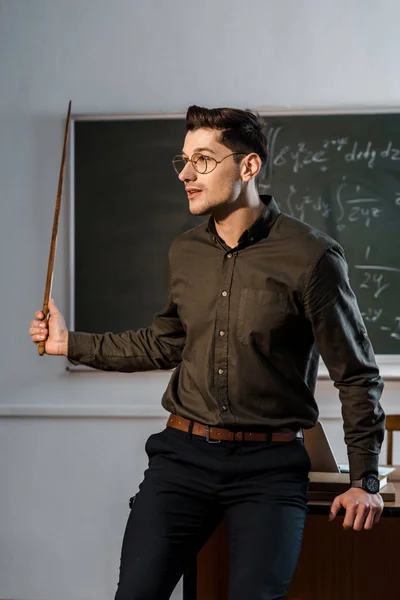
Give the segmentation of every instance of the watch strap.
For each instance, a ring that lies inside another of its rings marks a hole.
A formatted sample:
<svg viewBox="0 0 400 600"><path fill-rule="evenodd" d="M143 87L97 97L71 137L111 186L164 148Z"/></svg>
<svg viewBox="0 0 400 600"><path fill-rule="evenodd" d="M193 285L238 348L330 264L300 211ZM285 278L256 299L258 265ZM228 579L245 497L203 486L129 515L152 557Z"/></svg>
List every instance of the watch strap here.
<svg viewBox="0 0 400 600"><path fill-rule="evenodd" d="M380 489L380 485L379 478L371 474L361 479L351 480L350 487L360 488L366 491L371 494L378 493Z"/></svg>
<svg viewBox="0 0 400 600"><path fill-rule="evenodd" d="M364 479L358 479L354 480L351 480L350 485L350 487L361 488L363 488L363 485Z"/></svg>

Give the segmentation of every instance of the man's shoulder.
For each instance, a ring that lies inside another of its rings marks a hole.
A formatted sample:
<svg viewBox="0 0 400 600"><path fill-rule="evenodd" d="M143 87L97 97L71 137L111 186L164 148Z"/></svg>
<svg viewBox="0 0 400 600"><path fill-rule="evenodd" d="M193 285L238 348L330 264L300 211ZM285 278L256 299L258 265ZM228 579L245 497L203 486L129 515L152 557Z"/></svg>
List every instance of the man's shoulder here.
<svg viewBox="0 0 400 600"><path fill-rule="evenodd" d="M187 230L183 232L174 238L170 246L170 257L172 253L173 254L179 253L186 250L188 244L193 244L193 242L201 242L207 239L207 221L206 221L193 228Z"/></svg>
<svg viewBox="0 0 400 600"><path fill-rule="evenodd" d="M207 220L206 222L201 223L195 227L193 227L184 231L174 238L171 244L171 249L175 250L179 250L182 246L190 242L200 241L205 239L207 235Z"/></svg>
<svg viewBox="0 0 400 600"><path fill-rule="evenodd" d="M299 252L304 251L310 257L317 257L321 255L326 251L332 248L338 249L342 251L340 244L334 239L322 231L286 213L282 212L276 228L276 235L295 244Z"/></svg>

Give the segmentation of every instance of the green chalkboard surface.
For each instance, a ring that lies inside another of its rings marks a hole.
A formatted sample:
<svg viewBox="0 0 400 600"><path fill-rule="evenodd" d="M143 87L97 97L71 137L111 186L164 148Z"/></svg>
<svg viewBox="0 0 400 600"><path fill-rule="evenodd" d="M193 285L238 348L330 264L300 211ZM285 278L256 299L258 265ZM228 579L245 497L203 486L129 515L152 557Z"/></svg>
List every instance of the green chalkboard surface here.
<svg viewBox="0 0 400 600"><path fill-rule="evenodd" d="M74 175L74 329L79 331L116 332L148 326L155 311L163 306L166 295L167 252L172 239L184 231L199 224L204 219L190 215L184 190L172 167L171 158L181 150L185 133L184 118L132 118L75 118L74 123L73 169ZM376 354L400 354L400 114L378 113L372 114L265 115L270 156L260 184L260 193L272 193L283 211L326 232L344 247L349 265L350 279L374 347Z"/></svg>

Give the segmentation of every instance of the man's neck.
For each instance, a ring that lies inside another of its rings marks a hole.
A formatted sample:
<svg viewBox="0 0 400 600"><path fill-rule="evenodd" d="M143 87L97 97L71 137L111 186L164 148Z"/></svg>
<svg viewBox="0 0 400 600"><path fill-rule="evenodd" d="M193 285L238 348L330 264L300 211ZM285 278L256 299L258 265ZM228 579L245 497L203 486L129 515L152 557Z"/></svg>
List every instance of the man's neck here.
<svg viewBox="0 0 400 600"><path fill-rule="evenodd" d="M253 198L252 201L229 212L224 214L213 214L216 230L220 238L224 240L225 244L232 248L236 247L243 232L250 228L260 215L265 207L257 194L257 198Z"/></svg>

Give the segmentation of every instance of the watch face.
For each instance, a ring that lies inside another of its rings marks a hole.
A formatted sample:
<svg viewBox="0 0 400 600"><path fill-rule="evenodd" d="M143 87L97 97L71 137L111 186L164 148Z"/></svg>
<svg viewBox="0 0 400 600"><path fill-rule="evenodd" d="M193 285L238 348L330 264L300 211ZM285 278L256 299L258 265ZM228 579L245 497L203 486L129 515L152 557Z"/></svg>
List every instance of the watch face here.
<svg viewBox="0 0 400 600"><path fill-rule="evenodd" d="M368 476L366 479L366 490L370 493L378 493L380 487L379 480L379 479L374 476Z"/></svg>

